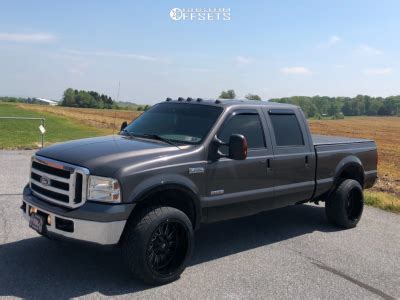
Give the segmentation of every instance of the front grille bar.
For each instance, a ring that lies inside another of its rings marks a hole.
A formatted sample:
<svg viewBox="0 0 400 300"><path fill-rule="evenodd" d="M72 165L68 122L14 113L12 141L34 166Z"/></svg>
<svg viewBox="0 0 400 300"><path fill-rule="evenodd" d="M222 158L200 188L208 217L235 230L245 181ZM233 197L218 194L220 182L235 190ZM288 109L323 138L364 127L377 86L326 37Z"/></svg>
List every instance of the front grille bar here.
<svg viewBox="0 0 400 300"><path fill-rule="evenodd" d="M31 170L31 174L35 174L30 176L30 186L33 193L44 200L70 208L75 208L84 204L86 200L87 182L89 174L89 170L85 168L35 155L32 157ZM42 183L38 176L47 178L47 182ZM57 196L58 193L60 199L55 199L49 195ZM55 186L64 186L67 190L59 188ZM63 201L66 195L69 202Z"/></svg>
<svg viewBox="0 0 400 300"><path fill-rule="evenodd" d="M55 176L48 173L43 172L33 168L32 167L31 172L32 172L41 176L44 176L52 180L60 181L61 182L70 183L70 179L68 179L60 177Z"/></svg>
<svg viewBox="0 0 400 300"><path fill-rule="evenodd" d="M44 185L41 183L37 181L32 178L31 179L31 183L33 183L38 186L44 189L59 193L59 194L63 194L69 196L69 191L67 191L53 187L54 186L48 186Z"/></svg>

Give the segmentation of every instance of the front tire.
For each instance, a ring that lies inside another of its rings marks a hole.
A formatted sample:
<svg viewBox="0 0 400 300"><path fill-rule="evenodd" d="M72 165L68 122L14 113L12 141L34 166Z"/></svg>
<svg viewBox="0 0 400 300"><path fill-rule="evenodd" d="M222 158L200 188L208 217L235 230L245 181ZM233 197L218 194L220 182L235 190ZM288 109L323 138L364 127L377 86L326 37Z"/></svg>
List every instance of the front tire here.
<svg viewBox="0 0 400 300"><path fill-rule="evenodd" d="M356 227L361 218L363 210L364 204L363 191L361 186L356 180L348 179L343 181L332 195L328 199L325 204L325 210L328 221L335 225L335 226L347 229Z"/></svg>
<svg viewBox="0 0 400 300"><path fill-rule="evenodd" d="M191 222L187 216L180 210L170 207L151 207L143 210L128 221L125 231L122 246L126 263L135 278L139 279L149 284L158 285L169 283L179 278L180 274L184 271L192 253L194 238L193 230Z"/></svg>

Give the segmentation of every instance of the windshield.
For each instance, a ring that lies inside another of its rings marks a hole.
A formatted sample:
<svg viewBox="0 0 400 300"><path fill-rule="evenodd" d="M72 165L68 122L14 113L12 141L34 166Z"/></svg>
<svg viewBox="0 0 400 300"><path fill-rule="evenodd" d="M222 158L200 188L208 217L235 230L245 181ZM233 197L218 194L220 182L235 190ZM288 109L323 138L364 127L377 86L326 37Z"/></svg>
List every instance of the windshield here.
<svg viewBox="0 0 400 300"><path fill-rule="evenodd" d="M186 144L199 144L206 136L221 113L223 109L219 107L204 105L197 105L181 103L163 103L153 107L129 125L124 130L128 135L135 136L145 136L156 135L164 139L174 142Z"/></svg>

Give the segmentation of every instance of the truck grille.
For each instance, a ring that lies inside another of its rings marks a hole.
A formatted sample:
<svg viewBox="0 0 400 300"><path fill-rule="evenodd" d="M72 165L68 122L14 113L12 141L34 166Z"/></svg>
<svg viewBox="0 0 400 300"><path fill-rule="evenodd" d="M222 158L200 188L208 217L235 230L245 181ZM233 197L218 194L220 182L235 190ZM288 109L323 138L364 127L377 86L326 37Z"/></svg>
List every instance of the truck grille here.
<svg viewBox="0 0 400 300"><path fill-rule="evenodd" d="M86 197L87 178L89 174L88 169L57 161L39 156L33 156L32 160L30 178L30 186L33 194L45 201L72 208L78 207L84 204Z"/></svg>

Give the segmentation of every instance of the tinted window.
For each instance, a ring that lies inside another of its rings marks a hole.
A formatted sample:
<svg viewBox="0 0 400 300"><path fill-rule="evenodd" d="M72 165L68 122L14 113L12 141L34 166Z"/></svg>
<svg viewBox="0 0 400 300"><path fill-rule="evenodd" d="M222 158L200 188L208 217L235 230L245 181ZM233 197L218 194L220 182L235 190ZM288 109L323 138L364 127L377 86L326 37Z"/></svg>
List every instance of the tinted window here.
<svg viewBox="0 0 400 300"><path fill-rule="evenodd" d="M273 127L275 135L276 143L279 146L295 146L304 145L303 135L299 124L296 115L292 114L291 115L277 114L271 114L270 117Z"/></svg>
<svg viewBox="0 0 400 300"><path fill-rule="evenodd" d="M233 134L242 134L247 140L249 148L264 148L265 146L264 136L260 119L258 114L240 114L234 116L227 121L224 125L218 136L222 141L227 142L229 141L229 137ZM224 153L226 152L226 149L219 149Z"/></svg>
<svg viewBox="0 0 400 300"><path fill-rule="evenodd" d="M220 107L202 105L178 103L163 103L153 107L124 129L133 135L140 135L149 134L158 135L164 138L172 141L190 144L198 144L206 136L221 113L223 109Z"/></svg>

